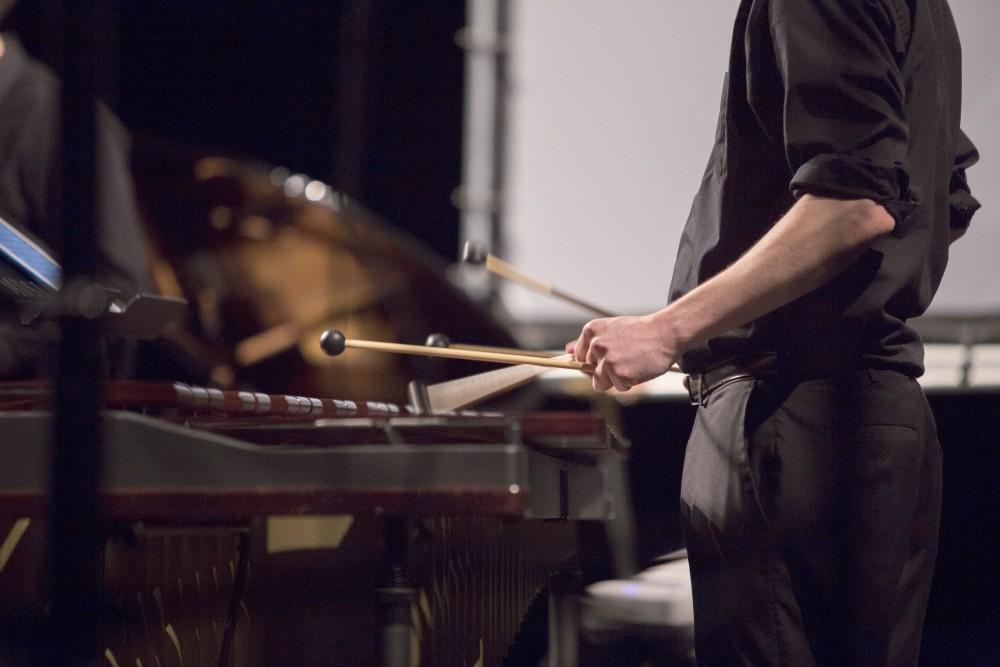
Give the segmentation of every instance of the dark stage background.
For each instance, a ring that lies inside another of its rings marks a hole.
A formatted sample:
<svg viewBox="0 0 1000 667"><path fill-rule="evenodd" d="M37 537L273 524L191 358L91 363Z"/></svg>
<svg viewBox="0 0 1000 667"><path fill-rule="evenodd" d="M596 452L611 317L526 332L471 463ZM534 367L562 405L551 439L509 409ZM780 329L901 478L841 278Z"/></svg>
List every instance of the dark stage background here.
<svg viewBox="0 0 1000 667"><path fill-rule="evenodd" d="M451 202L451 193L460 183L463 63L464 55L453 38L465 21L465 0L436 0L432 3L355 0L295 0L287 3L261 0L145 0L107 3L108 32L101 37L111 65L103 96L132 131L139 145L151 143L177 150L211 150L277 164L325 181L354 197L392 224L400 225L446 258L454 258L458 243L458 213ZM47 60L46 44L41 29L48 10L38 1L22 0L7 21L34 55Z"/></svg>

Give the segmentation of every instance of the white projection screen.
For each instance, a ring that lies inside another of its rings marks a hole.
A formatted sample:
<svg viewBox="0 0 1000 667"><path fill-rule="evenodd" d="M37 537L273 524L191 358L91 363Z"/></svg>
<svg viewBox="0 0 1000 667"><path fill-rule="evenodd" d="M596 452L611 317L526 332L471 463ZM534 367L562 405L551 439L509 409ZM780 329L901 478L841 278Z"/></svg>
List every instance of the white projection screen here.
<svg viewBox="0 0 1000 667"><path fill-rule="evenodd" d="M643 313L665 306L677 242L711 147L737 1L731 0L512 0L509 75L504 173L503 256L520 269L563 290L619 313ZM964 126L982 152L981 162L969 173L973 190L983 205L968 235L953 247L950 266L930 312L942 314L1000 313L1000 201L1000 129L996 120L1000 106L1000 45L995 28L1000 22L1000 3L995 0L952 0L951 5L963 40L965 67ZM586 313L511 284L503 288L504 303L519 321L532 322L588 319Z"/></svg>

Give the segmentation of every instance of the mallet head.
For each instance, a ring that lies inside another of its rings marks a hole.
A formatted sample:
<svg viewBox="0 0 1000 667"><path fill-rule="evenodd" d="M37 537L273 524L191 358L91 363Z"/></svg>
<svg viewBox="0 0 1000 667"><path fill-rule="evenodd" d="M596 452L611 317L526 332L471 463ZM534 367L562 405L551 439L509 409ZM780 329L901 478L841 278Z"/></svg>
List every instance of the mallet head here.
<svg viewBox="0 0 1000 667"><path fill-rule="evenodd" d="M344 334L338 330L334 329L328 329L321 334L320 341L320 347L327 355L334 356L340 355L346 349L346 340Z"/></svg>

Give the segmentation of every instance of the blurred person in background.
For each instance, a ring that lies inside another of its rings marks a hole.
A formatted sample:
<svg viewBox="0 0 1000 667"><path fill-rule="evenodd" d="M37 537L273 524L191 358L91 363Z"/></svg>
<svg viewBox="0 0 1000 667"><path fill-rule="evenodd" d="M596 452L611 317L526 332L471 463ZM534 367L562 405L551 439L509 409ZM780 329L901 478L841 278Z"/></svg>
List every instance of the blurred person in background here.
<svg viewBox="0 0 1000 667"><path fill-rule="evenodd" d="M5 30L0 33L0 212L1 224L9 225L58 259L61 221L59 182L62 159L60 105L60 83L50 69L26 53L15 33ZM106 106L99 102L97 117L97 196L98 282L106 287L120 290L126 295L151 289L144 234L135 201L129 166L129 137L124 127ZM0 379L40 377L45 371L47 346L36 329L20 324L10 304L0 312ZM118 376L128 375L133 346L115 342L110 348L110 374ZM5 25L15 3L11 0L0 0L0 20Z"/></svg>

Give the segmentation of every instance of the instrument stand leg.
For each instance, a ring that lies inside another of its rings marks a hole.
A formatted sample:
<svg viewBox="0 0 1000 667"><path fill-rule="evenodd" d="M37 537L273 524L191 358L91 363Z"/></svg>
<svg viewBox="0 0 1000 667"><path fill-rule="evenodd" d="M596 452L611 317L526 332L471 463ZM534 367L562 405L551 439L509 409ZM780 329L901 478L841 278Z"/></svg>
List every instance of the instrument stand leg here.
<svg viewBox="0 0 1000 667"><path fill-rule="evenodd" d="M614 503L614 517L603 523L607 544L610 552L615 578L629 578L639 571L635 546L636 542L634 514L624 455L618 451L613 451L601 457L600 465L607 482L608 492Z"/></svg>
<svg viewBox="0 0 1000 667"><path fill-rule="evenodd" d="M231 663L233 640L238 619L247 576L249 553L249 533L245 530L241 530L238 534L238 557L232 593L225 627L219 653L218 667L229 667Z"/></svg>
<svg viewBox="0 0 1000 667"><path fill-rule="evenodd" d="M549 643L547 659L547 667L577 667L579 663L579 642L580 600L577 582L570 576L557 577L550 585L548 622L549 626Z"/></svg>
<svg viewBox="0 0 1000 667"><path fill-rule="evenodd" d="M411 606L416 597L416 591L409 583L406 571L406 563L408 540L408 520L404 517L387 517L385 527L385 544L388 573L387 585L377 590L380 615L380 640L381 664L385 667L410 667L411 617Z"/></svg>

